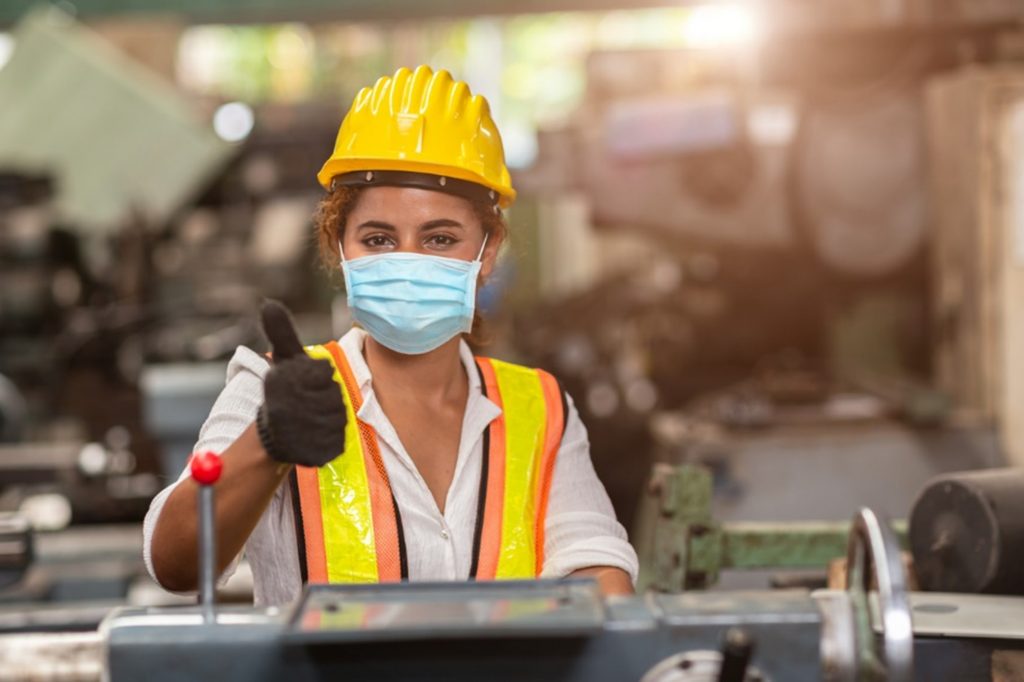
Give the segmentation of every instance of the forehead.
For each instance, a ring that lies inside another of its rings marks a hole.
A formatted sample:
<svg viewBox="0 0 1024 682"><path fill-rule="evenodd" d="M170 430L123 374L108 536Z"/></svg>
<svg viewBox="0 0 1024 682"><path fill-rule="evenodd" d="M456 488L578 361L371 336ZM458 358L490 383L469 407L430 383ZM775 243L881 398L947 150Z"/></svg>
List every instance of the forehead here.
<svg viewBox="0 0 1024 682"><path fill-rule="evenodd" d="M369 220L385 221L394 225L417 224L441 218L453 219L465 224L477 222L471 205L467 199L441 192L409 187L383 187L370 187L362 191L359 199L349 216L350 224L357 224Z"/></svg>

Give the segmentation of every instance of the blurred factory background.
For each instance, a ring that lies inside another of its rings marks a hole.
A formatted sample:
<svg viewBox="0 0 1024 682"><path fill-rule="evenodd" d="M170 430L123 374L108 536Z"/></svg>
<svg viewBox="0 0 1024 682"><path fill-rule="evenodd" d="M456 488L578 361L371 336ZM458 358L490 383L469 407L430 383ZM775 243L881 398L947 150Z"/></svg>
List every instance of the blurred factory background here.
<svg viewBox="0 0 1024 682"><path fill-rule="evenodd" d="M905 519L924 482L941 473L1024 463L1024 6L1017 0L776 0L700 3L618 0L475 1L339 0L66 0L50 5L10 0L0 4L0 511L9 537L31 537L31 551L9 552L0 568L0 630L91 627L114 605L173 601L143 576L139 525L151 497L181 471L237 344L263 348L254 313L263 296L289 304L308 343L338 336L349 325L340 279L317 265L310 220L321 191L314 178L356 89L401 66L424 63L449 70L490 99L521 197L511 212L512 241L483 297L494 341L487 353L552 370L572 393L590 433L594 463L634 541L643 548L658 471L691 464L711 469L715 520L843 521L861 504ZM235 597L246 599L243 571Z"/></svg>

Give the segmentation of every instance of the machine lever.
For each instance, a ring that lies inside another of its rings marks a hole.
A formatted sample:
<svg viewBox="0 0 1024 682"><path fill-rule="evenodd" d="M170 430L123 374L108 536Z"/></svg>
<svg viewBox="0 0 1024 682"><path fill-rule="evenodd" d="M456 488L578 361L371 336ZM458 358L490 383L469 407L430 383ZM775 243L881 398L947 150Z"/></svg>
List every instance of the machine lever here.
<svg viewBox="0 0 1024 682"><path fill-rule="evenodd" d="M881 635L881 661L871 661L882 665L876 676L891 682L909 682L913 680L913 653L914 645L912 619L899 545L889 523L870 509L862 507L854 517L848 544L846 584L847 591L860 596L859 603L866 613L870 607L866 595L872 590L872 581L877 589ZM870 619L867 615L864 620L868 631L862 636L862 641L871 641Z"/></svg>
<svg viewBox="0 0 1024 682"><path fill-rule="evenodd" d="M717 682L744 682L747 678L747 671L754 648L754 642L744 630L737 628L730 628L725 634L721 650L722 660Z"/></svg>
<svg viewBox="0 0 1024 682"><path fill-rule="evenodd" d="M190 468L192 477L199 487L198 503L199 521L199 598L205 624L215 624L216 552L214 498L214 485L220 477L222 470L222 459L214 452L195 453L191 459Z"/></svg>

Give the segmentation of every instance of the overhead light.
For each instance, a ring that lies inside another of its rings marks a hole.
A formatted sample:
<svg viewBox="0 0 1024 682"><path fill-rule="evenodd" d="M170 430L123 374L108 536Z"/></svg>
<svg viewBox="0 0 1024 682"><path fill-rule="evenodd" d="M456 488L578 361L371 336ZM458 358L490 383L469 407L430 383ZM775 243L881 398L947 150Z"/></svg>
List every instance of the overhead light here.
<svg viewBox="0 0 1024 682"><path fill-rule="evenodd" d="M238 142L246 138L251 132L254 126L254 112L250 106L242 102L229 102L219 107L214 114L213 125L215 133L224 140L230 142Z"/></svg>
<svg viewBox="0 0 1024 682"><path fill-rule="evenodd" d="M746 45L754 42L760 37L761 27L758 17L749 3L720 3L696 5L684 19L683 36L687 45L697 48L706 48L729 47Z"/></svg>

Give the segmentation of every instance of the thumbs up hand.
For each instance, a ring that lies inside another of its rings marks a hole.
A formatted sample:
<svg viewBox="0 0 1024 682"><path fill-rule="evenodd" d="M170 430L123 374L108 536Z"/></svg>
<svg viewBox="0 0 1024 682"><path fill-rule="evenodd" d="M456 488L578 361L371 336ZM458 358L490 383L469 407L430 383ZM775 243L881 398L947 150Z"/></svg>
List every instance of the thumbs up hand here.
<svg viewBox="0 0 1024 682"><path fill-rule="evenodd" d="M279 301L267 300L261 310L261 320L264 332L272 346L273 364L264 381L264 400L257 417L257 428L263 447L272 458L281 462L310 466L322 466L343 453L347 414L340 387L333 379L333 368L327 360L312 360L303 349L288 311Z"/></svg>

